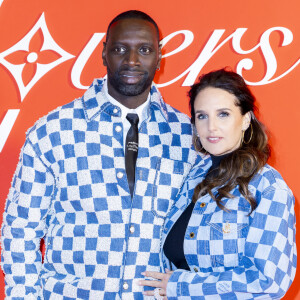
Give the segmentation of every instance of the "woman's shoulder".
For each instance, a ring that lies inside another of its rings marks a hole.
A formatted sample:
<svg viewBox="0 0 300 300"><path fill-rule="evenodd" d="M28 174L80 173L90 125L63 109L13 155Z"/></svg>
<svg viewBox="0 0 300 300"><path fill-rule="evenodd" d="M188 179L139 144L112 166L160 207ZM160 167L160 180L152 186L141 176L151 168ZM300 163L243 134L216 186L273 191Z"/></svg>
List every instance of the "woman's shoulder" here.
<svg viewBox="0 0 300 300"><path fill-rule="evenodd" d="M266 164L253 178L250 182L249 185L249 190L253 192L253 190L254 190L260 194L265 194L271 192L275 192L276 190L280 190L287 193L291 196L293 196L292 192L283 178L279 172L274 168L268 164Z"/></svg>

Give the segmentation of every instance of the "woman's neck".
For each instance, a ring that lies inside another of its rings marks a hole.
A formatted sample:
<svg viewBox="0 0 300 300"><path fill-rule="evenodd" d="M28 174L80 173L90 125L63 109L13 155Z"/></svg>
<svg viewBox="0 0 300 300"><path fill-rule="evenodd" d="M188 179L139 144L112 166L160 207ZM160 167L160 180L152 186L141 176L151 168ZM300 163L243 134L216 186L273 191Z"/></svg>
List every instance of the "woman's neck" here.
<svg viewBox="0 0 300 300"><path fill-rule="evenodd" d="M225 153L227 154L216 156L211 154L212 164L211 168L213 169L218 168L222 160L230 154L231 153Z"/></svg>

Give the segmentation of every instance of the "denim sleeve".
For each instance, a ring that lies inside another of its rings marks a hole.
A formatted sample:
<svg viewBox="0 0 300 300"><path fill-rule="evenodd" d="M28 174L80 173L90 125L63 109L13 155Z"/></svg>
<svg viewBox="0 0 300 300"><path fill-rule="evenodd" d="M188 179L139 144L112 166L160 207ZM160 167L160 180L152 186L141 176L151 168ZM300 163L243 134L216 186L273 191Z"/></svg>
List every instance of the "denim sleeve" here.
<svg viewBox="0 0 300 300"><path fill-rule="evenodd" d="M41 285L39 275L42 265L42 256L40 250L40 242L45 234L46 226L45 220L50 206L51 195L53 194L54 186L54 178L52 174L46 167L34 151L32 146L27 139L22 149L19 160L8 196L3 217L3 223L1 232L2 254L1 264L5 277L5 289L6 299L40 299Z"/></svg>
<svg viewBox="0 0 300 300"><path fill-rule="evenodd" d="M221 299L254 299L258 297L267 298L281 298L286 292L294 279L296 268L295 222L294 205L294 197L288 189L277 189L271 188L261 196L261 200L258 206L255 210L249 217L250 225L246 240L244 254L239 266L222 272L199 272L195 273L179 269L174 272L170 278L167 287L167 296L169 300L176 299L182 296L186 299Z"/></svg>

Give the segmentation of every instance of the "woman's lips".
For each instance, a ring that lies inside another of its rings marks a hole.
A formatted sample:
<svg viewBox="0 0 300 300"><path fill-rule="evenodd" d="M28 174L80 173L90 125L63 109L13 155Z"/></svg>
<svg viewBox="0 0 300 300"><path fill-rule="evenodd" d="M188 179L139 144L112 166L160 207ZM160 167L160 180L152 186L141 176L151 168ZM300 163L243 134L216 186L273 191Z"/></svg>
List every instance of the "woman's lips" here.
<svg viewBox="0 0 300 300"><path fill-rule="evenodd" d="M208 137L207 140L211 143L217 143L223 138L221 137Z"/></svg>

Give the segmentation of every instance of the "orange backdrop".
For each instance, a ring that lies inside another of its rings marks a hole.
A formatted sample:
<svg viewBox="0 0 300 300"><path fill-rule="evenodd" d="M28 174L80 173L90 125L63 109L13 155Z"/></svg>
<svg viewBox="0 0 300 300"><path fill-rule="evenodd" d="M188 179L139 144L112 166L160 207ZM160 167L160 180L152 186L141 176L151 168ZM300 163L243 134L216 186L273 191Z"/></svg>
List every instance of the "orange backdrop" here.
<svg viewBox="0 0 300 300"><path fill-rule="evenodd" d="M155 79L160 86L160 90L167 102L182 111L188 113L188 104L186 94L189 85L193 83L201 73L226 66L238 71L249 83L257 98L260 111L259 118L269 127L272 150L270 164L278 169L293 191L296 198L296 214L299 221L300 186L297 180L297 171L300 166L299 155L300 139L299 130L300 91L299 87L300 69L300 39L299 0L282 1L278 0L253 0L249 1L231 0L223 1L217 0L203 1L199 0L171 1L153 0L149 1L129 0L111 0L107 2L96 0L42 0L0 0L0 62L0 211L3 211L7 194L18 159L20 148L24 142L26 130L33 125L36 120L47 112L80 96L95 77L101 77L107 74L101 59L102 43L108 23L116 14L129 9L138 9L150 14L158 23L163 39L163 55L162 66ZM300 299L300 274L297 274L295 281L284 299ZM0 271L0 299L4 299L4 278ZM300 237L298 233L297 240L300 247Z"/></svg>

